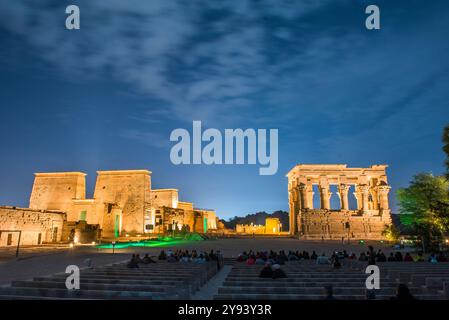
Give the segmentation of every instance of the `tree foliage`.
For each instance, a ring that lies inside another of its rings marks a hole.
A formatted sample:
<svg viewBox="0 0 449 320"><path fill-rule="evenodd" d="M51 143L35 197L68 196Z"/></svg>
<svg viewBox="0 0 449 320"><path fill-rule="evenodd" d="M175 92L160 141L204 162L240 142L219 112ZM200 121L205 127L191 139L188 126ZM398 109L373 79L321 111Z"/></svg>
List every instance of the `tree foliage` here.
<svg viewBox="0 0 449 320"><path fill-rule="evenodd" d="M437 176L427 173L421 173L414 176L409 187L400 189L396 192L400 208L399 213L411 215L413 229L417 235L421 236L428 246L433 241L448 233L449 229L449 182L444 176Z"/></svg>
<svg viewBox="0 0 449 320"><path fill-rule="evenodd" d="M444 128L443 139L442 137L443 143L443 150L446 154L446 158L445 162L446 166L446 178L449 179L449 125L448 125Z"/></svg>
<svg viewBox="0 0 449 320"><path fill-rule="evenodd" d="M389 225L386 225L384 231L383 229L382 234L387 240L392 241L397 241L399 238L401 234L399 229L393 224Z"/></svg>

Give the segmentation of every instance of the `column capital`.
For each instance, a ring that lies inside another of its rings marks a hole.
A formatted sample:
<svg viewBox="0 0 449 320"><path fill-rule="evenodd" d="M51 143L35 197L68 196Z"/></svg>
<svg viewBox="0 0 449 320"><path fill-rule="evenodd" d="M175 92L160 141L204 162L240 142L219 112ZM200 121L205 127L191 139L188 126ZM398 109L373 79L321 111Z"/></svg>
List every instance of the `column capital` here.
<svg viewBox="0 0 449 320"><path fill-rule="evenodd" d="M368 193L370 188L369 185L363 184L362 185L358 185L358 190L359 190L363 193Z"/></svg>
<svg viewBox="0 0 449 320"><path fill-rule="evenodd" d="M338 190L338 191L343 193L343 192L347 193L349 191L350 187L350 185L345 184L341 184L337 186Z"/></svg>
<svg viewBox="0 0 449 320"><path fill-rule="evenodd" d="M379 185L381 186L377 186L377 190L380 192L384 193L388 193L391 189L391 186L387 185Z"/></svg>
<svg viewBox="0 0 449 320"><path fill-rule="evenodd" d="M306 190L307 189L307 185L303 183L301 183L298 185L298 189L301 190Z"/></svg>

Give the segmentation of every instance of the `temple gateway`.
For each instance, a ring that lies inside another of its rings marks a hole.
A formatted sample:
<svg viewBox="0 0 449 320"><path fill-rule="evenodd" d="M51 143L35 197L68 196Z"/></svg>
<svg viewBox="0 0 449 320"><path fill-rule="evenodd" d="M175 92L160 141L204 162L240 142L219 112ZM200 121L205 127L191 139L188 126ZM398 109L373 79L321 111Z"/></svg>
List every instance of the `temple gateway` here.
<svg viewBox="0 0 449 320"><path fill-rule="evenodd" d="M368 168L349 168L344 164L315 164L311 165L297 164L287 175L288 181L290 233L306 239L383 239L382 231L392 223L389 206L388 195L391 187L388 185L386 171L387 165L373 165ZM339 202L339 209L331 209L331 199L333 192L337 195ZM351 189L354 197L355 208L350 208L351 202L349 198ZM314 194L319 195L319 208L314 207Z"/></svg>

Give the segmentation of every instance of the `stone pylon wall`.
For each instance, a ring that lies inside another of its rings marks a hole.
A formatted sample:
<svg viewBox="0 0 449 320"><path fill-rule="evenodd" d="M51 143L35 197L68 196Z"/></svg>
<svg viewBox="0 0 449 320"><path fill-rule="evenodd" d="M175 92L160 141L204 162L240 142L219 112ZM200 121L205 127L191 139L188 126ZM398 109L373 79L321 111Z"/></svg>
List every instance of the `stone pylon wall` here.
<svg viewBox="0 0 449 320"><path fill-rule="evenodd" d="M151 179L151 172L146 170L124 170L122 171L98 171L97 179L95 187L94 198L97 203L96 207L99 216L102 216L101 223L103 236L107 237L114 236L116 224L116 216L119 216L121 233L144 233L144 221L145 207L150 205Z"/></svg>
<svg viewBox="0 0 449 320"><path fill-rule="evenodd" d="M32 209L47 210L57 210L67 212L69 211L74 199L85 199L85 178L86 174L79 172L63 172L59 173L36 173L31 195L29 207Z"/></svg>

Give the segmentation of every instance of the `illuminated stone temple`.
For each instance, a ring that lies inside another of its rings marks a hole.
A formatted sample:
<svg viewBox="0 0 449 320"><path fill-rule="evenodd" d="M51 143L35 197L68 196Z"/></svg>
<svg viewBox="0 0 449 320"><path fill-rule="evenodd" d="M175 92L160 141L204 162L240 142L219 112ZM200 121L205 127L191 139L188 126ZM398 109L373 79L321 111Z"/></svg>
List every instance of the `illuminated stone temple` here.
<svg viewBox="0 0 449 320"><path fill-rule="evenodd" d="M265 225L260 225L252 223L250 224L237 224L235 230L237 234L255 234L259 235L261 234L274 235L282 233L282 225L278 218L266 218Z"/></svg>
<svg viewBox="0 0 449 320"><path fill-rule="evenodd" d="M388 184L386 172L387 165L376 165L366 168L349 168L344 164L297 164L287 175L288 181L290 233L308 239L383 239L382 231L392 223L389 205L388 194L391 188ZM339 208L331 209L331 198L334 193L339 203ZM318 208L314 208L314 199L318 195L320 204ZM356 204L355 208L350 208L351 201L349 200L352 195Z"/></svg>
<svg viewBox="0 0 449 320"><path fill-rule="evenodd" d="M19 233L16 231L21 231L21 244L40 244L46 242L66 241L72 237L76 241L92 241L98 238L111 239L130 236L144 237L153 234L162 234L175 231L196 232L203 233L213 231L217 228L217 218L214 210L199 209L193 208L193 203L178 201L178 189L151 189L151 172L146 170L119 170L115 171L98 171L93 198L86 198L86 173L79 172L36 173L28 208L21 208L6 206L0 208L0 246L17 244Z"/></svg>

